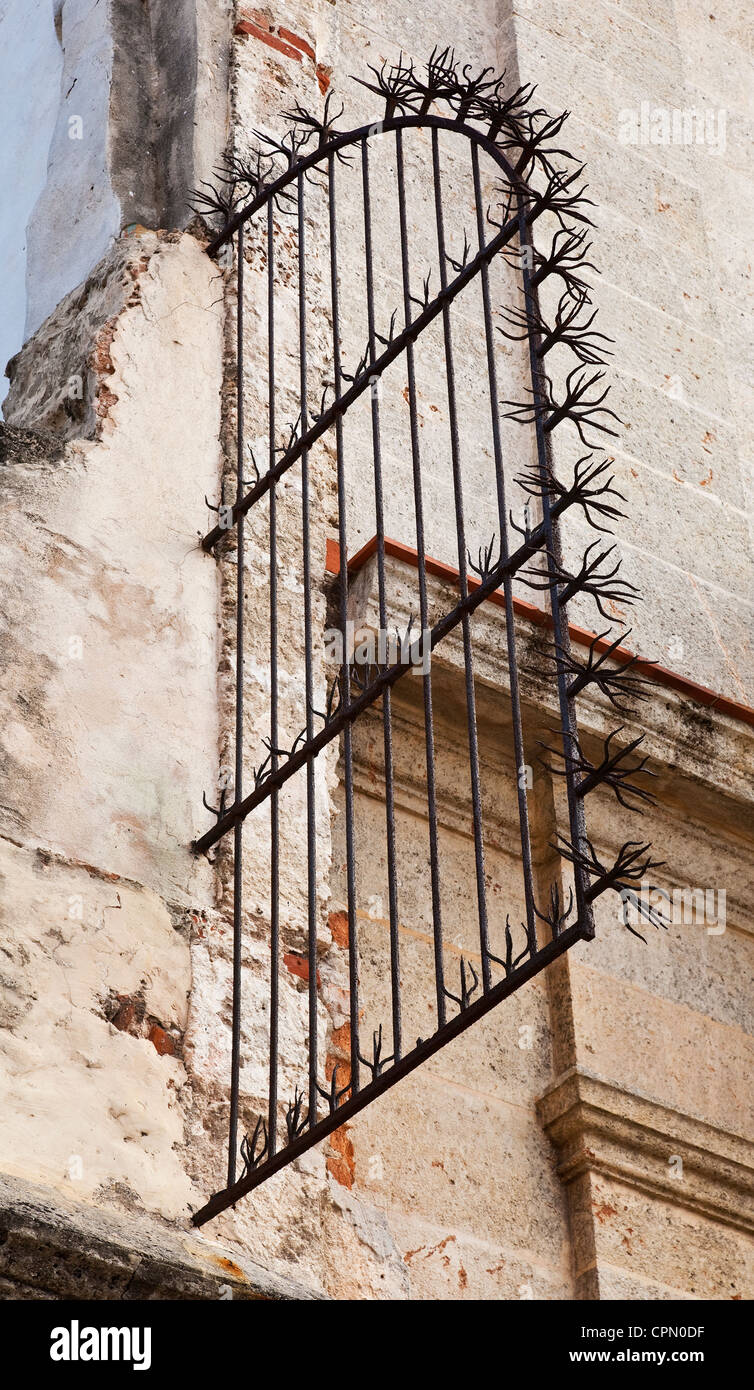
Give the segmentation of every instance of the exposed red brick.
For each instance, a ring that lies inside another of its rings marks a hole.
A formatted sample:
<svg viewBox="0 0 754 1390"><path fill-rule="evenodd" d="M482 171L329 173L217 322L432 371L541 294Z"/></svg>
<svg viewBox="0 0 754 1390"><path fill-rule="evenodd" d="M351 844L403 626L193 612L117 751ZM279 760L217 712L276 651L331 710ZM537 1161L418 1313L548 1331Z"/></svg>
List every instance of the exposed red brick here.
<svg viewBox="0 0 754 1390"><path fill-rule="evenodd" d="M137 1001L131 998L119 996L120 1003L116 1012L110 1021L119 1031L131 1032L138 1026L137 1013Z"/></svg>
<svg viewBox="0 0 754 1390"><path fill-rule="evenodd" d="M111 349L117 326L117 316L110 319L99 333L89 359L89 364L93 370L99 374L112 374L115 370L111 355Z"/></svg>
<svg viewBox="0 0 754 1390"><path fill-rule="evenodd" d="M344 1125L333 1132L330 1137L330 1152L327 1159L327 1168L332 1177L346 1188L350 1189L354 1186L355 1172L355 1161L353 1145L348 1135L348 1126Z"/></svg>
<svg viewBox="0 0 754 1390"><path fill-rule="evenodd" d="M262 12L254 9L245 12L245 17L249 18L263 30L272 31L273 27L267 15Z"/></svg>
<svg viewBox="0 0 754 1390"><path fill-rule="evenodd" d="M327 572L336 575L340 573L340 551L338 541L328 537L326 541L326 547L325 564Z"/></svg>
<svg viewBox="0 0 754 1390"><path fill-rule="evenodd" d="M145 1002L142 996L138 993L132 996L120 995L114 995L106 1009L106 1015L116 1028L137 1037L142 1035L142 1027L145 1015Z"/></svg>
<svg viewBox="0 0 754 1390"><path fill-rule="evenodd" d="M337 1029L333 1029L329 1039L328 1050L325 1061L325 1077L329 1084L337 1067L336 1090L342 1093L351 1083L350 1021L347 1021Z"/></svg>
<svg viewBox="0 0 754 1390"><path fill-rule="evenodd" d="M253 36L284 55L300 62L302 61L302 54L300 50L285 42L275 34L263 29L257 24L250 20L242 20L235 27L235 34L242 36L247 35Z"/></svg>
<svg viewBox="0 0 754 1390"><path fill-rule="evenodd" d="M97 391L95 413L99 419L103 419L108 416L113 406L117 404L118 398L114 393L102 385Z"/></svg>
<svg viewBox="0 0 754 1390"><path fill-rule="evenodd" d="M346 912L342 911L329 913L328 923L335 944L344 948L348 947L349 934L348 931L348 917Z"/></svg>
<svg viewBox="0 0 754 1390"><path fill-rule="evenodd" d="M308 982L309 978L309 966L308 957L299 954L294 952L289 952L283 954L283 960L290 973L299 978ZM317 984L319 987L320 981L319 970L317 973Z"/></svg>
<svg viewBox="0 0 754 1390"><path fill-rule="evenodd" d="M279 35L307 55L314 62L316 58L315 51L307 41L281 25L277 31Z"/></svg>
<svg viewBox="0 0 754 1390"><path fill-rule="evenodd" d="M330 85L332 69L322 64L317 64L316 71L317 80L322 94L326 93Z"/></svg>
<svg viewBox="0 0 754 1390"><path fill-rule="evenodd" d="M340 1067L340 1076L344 1077L343 1061L347 1061L349 1065L349 1074L348 1078L350 1081L350 1021L347 1021L338 1028L333 1030L330 1036L328 1055L326 1061L326 1073L328 1081L332 1073L332 1067L337 1063ZM340 1085L346 1084L344 1079Z"/></svg>
<svg viewBox="0 0 754 1390"><path fill-rule="evenodd" d="M176 1042L175 1038L158 1024L152 1024L149 1029L147 1036L154 1046L159 1055L174 1055L176 1051Z"/></svg>

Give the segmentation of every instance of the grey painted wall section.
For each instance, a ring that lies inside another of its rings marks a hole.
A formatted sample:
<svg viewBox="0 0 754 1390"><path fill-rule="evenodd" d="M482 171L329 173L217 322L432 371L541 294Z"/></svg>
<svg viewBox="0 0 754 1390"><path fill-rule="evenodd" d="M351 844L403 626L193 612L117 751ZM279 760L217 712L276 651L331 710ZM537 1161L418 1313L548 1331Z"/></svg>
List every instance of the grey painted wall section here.
<svg viewBox="0 0 754 1390"><path fill-rule="evenodd" d="M0 53L5 55L0 93L0 127L4 133L0 148L0 185L9 193L0 204L0 264L3 268L0 321L0 366L23 344L26 313L27 222L46 180L49 149L59 101L63 57L54 22L52 0L0 0ZM0 400L4 399L9 383L0 377Z"/></svg>
<svg viewBox="0 0 754 1390"><path fill-rule="evenodd" d="M189 200L194 181L193 139L197 68L196 0L151 0L148 6L128 0L110 0L113 47L112 96L110 118L110 165L112 181L122 209L122 226L137 222L153 228L183 228L191 216Z"/></svg>
<svg viewBox="0 0 754 1390"><path fill-rule="evenodd" d="M6 136L2 158L3 185L14 193L0 212L0 245L6 276L0 356L2 367L49 316L66 294L83 283L124 228L137 224L150 228L183 229L191 218L190 190L209 173L201 153L207 151L210 165L218 162L226 134L227 60L225 40L230 30L230 12L213 10L206 0L152 0L148 6L140 0L0 0L2 113ZM198 172L195 161L197 86L211 136L201 135ZM213 54L198 76L197 24Z"/></svg>
<svg viewBox="0 0 754 1390"><path fill-rule="evenodd" d="M57 118L50 148L47 182L31 215L28 229L26 337L30 336L70 289L81 282L120 230L120 208L111 188L107 143L113 53L107 0L65 0L59 5L63 55L63 70ZM51 9L52 0L36 0L41 9Z"/></svg>

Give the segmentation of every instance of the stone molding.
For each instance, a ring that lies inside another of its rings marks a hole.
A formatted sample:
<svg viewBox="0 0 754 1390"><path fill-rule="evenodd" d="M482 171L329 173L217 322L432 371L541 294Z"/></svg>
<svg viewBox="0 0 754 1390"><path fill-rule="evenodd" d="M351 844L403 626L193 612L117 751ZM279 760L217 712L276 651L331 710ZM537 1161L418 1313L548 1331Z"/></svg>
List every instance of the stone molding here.
<svg viewBox="0 0 754 1390"><path fill-rule="evenodd" d="M739 1135L712 1126L692 1116L667 1107L637 1092L627 1090L574 1066L551 1084L537 1102L540 1121L559 1153L558 1174L566 1187L586 1173L599 1173L750 1234L754 1234L754 1144ZM670 1159L681 1158L682 1176L674 1178Z"/></svg>

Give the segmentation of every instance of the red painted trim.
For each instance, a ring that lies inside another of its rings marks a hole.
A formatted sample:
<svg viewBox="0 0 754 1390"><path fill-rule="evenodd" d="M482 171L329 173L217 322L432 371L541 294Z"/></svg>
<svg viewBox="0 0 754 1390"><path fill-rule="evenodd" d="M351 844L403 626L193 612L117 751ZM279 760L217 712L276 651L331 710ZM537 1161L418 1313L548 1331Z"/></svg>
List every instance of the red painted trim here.
<svg viewBox="0 0 754 1390"><path fill-rule="evenodd" d="M643 671L659 684L675 690L697 703L725 714L738 721L754 726L754 709L710 690L669 669L654 664L649 660L638 658L636 664L637 673ZM513 606L517 615L536 625L550 627L553 623L549 613L514 595ZM419 564L416 549L385 537L384 548L386 554L416 568ZM608 638L595 641L596 633L569 623L569 632L573 641L585 647L594 642L596 652L605 651L611 643ZM447 564L427 556L425 560L426 572L457 586L459 577L458 570ZM375 535L348 562L349 573L355 573L376 553L377 539ZM327 539L325 566L328 573L336 574L340 573L340 553L337 540ZM625 664L632 660L634 655L627 647L617 647L612 658L619 664ZM485 600L499 606L504 606L504 595L497 589ZM469 591L479 587L480 580L469 576L468 583Z"/></svg>

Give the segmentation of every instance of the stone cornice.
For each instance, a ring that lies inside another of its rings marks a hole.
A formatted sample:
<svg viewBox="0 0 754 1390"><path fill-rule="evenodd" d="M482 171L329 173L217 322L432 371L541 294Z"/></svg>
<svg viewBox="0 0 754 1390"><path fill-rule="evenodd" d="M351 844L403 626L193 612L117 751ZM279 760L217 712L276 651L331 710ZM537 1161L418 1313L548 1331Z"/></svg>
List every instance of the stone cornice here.
<svg viewBox="0 0 754 1390"><path fill-rule="evenodd" d="M749 1233L754 1233L754 1145L739 1135L718 1129L692 1116L667 1107L635 1091L629 1091L574 1067L547 1088L537 1104L540 1120L559 1153L558 1172L565 1185L586 1173L601 1173L646 1192Z"/></svg>

